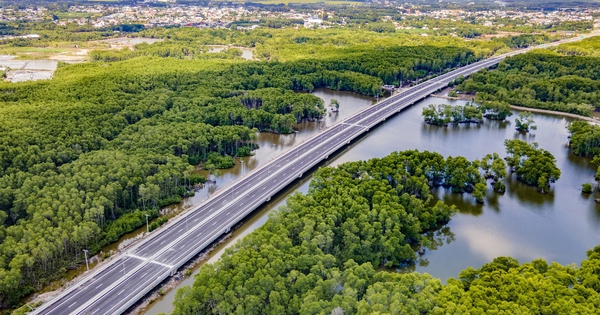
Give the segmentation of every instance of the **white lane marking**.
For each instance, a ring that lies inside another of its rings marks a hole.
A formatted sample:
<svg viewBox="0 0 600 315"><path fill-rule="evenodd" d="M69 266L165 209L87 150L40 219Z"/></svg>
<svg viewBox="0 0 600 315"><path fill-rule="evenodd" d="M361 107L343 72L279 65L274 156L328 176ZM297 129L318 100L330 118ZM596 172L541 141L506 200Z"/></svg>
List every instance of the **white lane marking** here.
<svg viewBox="0 0 600 315"><path fill-rule="evenodd" d="M210 226L214 226L217 222L215 222L217 221L213 222L214 223Z"/></svg>
<svg viewBox="0 0 600 315"><path fill-rule="evenodd" d="M95 289L97 289L101 287L102 285L103 284L99 284Z"/></svg>
<svg viewBox="0 0 600 315"><path fill-rule="evenodd" d="M67 307L70 308L78 302L74 302Z"/></svg>
<svg viewBox="0 0 600 315"><path fill-rule="evenodd" d="M195 222L199 219L197 218L193 220Z"/></svg>
<svg viewBox="0 0 600 315"><path fill-rule="evenodd" d="M164 240L159 244L161 245L165 243L165 240Z"/></svg>
<svg viewBox="0 0 600 315"><path fill-rule="evenodd" d="M97 313L100 309L99 307L98 309L97 309L93 312L91 313L93 314Z"/></svg>
<svg viewBox="0 0 600 315"><path fill-rule="evenodd" d="M230 213L231 212L227 212L226 215L229 215Z"/></svg>

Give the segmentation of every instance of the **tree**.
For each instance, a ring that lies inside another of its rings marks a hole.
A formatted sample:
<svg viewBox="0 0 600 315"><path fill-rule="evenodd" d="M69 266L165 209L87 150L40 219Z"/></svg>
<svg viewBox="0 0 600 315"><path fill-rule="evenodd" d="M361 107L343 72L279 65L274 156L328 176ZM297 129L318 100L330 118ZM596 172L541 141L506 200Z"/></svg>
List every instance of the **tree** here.
<svg viewBox="0 0 600 315"><path fill-rule="evenodd" d="M336 99L331 99L329 106L329 107L333 107L335 109L332 111L337 112L339 111L340 104L338 100Z"/></svg>
<svg viewBox="0 0 600 315"><path fill-rule="evenodd" d="M506 139L504 143L508 154L507 161L508 166L512 168L516 173L518 179L529 185L538 187L543 194L549 189L550 183L553 183L560 178L561 172L556 165L556 160L552 154L548 151L538 147L537 143L530 144L524 141L516 139L510 140Z"/></svg>
<svg viewBox="0 0 600 315"><path fill-rule="evenodd" d="M518 114L520 116L515 119L516 126L516 129L521 132L527 132L531 129L532 130L536 130L537 128L534 121L532 112L525 111Z"/></svg>
<svg viewBox="0 0 600 315"><path fill-rule="evenodd" d="M587 194L593 193L592 192L592 185L589 183L586 183L582 184L582 193Z"/></svg>

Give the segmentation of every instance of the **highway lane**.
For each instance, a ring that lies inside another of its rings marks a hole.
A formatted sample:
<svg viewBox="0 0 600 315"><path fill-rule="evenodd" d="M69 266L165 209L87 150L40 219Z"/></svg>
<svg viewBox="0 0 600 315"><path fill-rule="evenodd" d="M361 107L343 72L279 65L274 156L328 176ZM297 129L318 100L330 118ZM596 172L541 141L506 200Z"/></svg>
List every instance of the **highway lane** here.
<svg viewBox="0 0 600 315"><path fill-rule="evenodd" d="M235 222L236 218L231 215L235 210L242 210L248 212L254 211L255 203L259 204L268 200L273 195L273 191L270 189L273 185L280 184L291 178L292 181L300 176L292 174L301 174L312 167L311 163L303 160L306 159L318 159L321 153L324 153L332 149L337 143L337 141L347 141L357 134L360 134L363 128L356 126L342 126L342 131L336 135L335 142L333 138L329 138L313 150L305 152L299 155L296 161L283 165L277 169L277 173L273 176L266 179L257 185L253 186L244 193L237 196L235 200L225 206L222 211L223 215L202 225L192 233L173 246L176 250L166 252L156 258L157 261L167 264L173 264L177 261L195 251L194 244L198 243L199 238L208 231L216 231Z"/></svg>
<svg viewBox="0 0 600 315"><path fill-rule="evenodd" d="M189 224L196 224L205 218L210 215L210 209L221 206L225 204L237 195L239 191L257 184L263 179L271 175L272 168L263 168L257 172L241 178L238 183L224 194L221 194L209 200L206 204L202 204L196 211L185 217L185 220L181 220L169 227L167 229L179 232L183 232L189 230ZM173 241L178 234L164 233L161 236L153 239L139 247L132 250L133 253L142 257L150 257L156 253L160 246ZM301 144L298 148L288 151L277 158L282 163L290 162L292 157L296 157L301 152L312 146L316 145L319 139L311 139L306 142ZM326 137L331 134L335 134L342 126L335 126L324 131L322 137Z"/></svg>
<svg viewBox="0 0 600 315"><path fill-rule="evenodd" d="M271 161L224 188L200 204L153 233L146 239L132 248L119 259L112 261L106 266L99 268L76 285L66 290L54 300L38 308L34 314L120 314L179 267L280 190L333 153L383 120L435 91L461 75L466 76L478 70L493 65L501 60L506 56L501 56L471 64L431 79L394 95L356 114L308 139L297 146L276 157ZM119 269L119 264L125 267Z"/></svg>
<svg viewBox="0 0 600 315"><path fill-rule="evenodd" d="M147 280L138 278L146 268L159 268L165 278L177 267L194 255L201 248L207 245L198 240L213 240L223 232L277 192L288 178L295 179L298 175L288 176L296 171L293 165L299 165L299 172L304 172L322 160L334 148L345 144L363 132L366 127L393 113L399 105L398 101L406 99L410 102L427 95L447 81L451 74L445 74L400 93L366 109L347 119L342 123L327 129L278 157L272 162L244 177L231 186L225 189L152 237L147 241L130 250L127 255L139 258L136 268L126 281L107 281L115 277L111 269L98 274L95 281L102 283L114 283L111 287L97 289L92 282L86 281L81 284L82 289L63 297L67 303L62 303L54 307L40 310L40 314L65 314L78 307L73 313L92 313L98 309L106 314L112 311L112 307L102 306L102 301L111 301L110 305L127 307L127 297L140 295L148 291L148 287L138 285ZM456 76L483 66L474 64L460 69ZM120 294L123 286L128 288L127 295ZM242 197L253 201L243 205ZM258 196L249 192L259 190ZM484 66L495 63L488 60ZM403 108L411 104L402 104Z"/></svg>
<svg viewBox="0 0 600 315"><path fill-rule="evenodd" d="M151 284L152 282L164 279L160 276L168 271L168 268L157 264L147 264L129 278L128 281L120 282L113 290L114 293L98 299L85 309L80 312L82 314L96 315L111 314L124 303L134 296L137 290L144 288Z"/></svg>
<svg viewBox="0 0 600 315"><path fill-rule="evenodd" d="M293 172L303 172L313 167L302 161L296 165L288 163L277 170L277 175L263 180L261 184L239 196L220 211L223 215L216 217L212 220L204 220L182 239L177 242L169 249L157 257L152 261L167 264L173 264L187 256L195 254L197 245L212 242L212 235L219 235L224 228L237 223L238 218L229 214L236 209L243 209L247 214L272 196L272 191L268 189L275 183L285 182ZM158 278L152 277L155 273L151 273L146 270L151 266L159 272L166 272L165 267L151 263L130 277L127 282L123 282L111 290L114 294L107 294L105 298L99 299L79 312L83 314L98 314L99 310L111 312L123 304L127 296L135 296L146 290L145 286L136 285L136 283L145 283L153 281ZM297 158L319 158L319 154L333 149L337 143L330 138L330 141L324 141L323 145L302 154ZM342 131L338 135L337 140L346 141L362 133L363 128L355 126L341 126ZM291 181L298 177L294 176ZM127 292L126 297L122 295Z"/></svg>
<svg viewBox="0 0 600 315"><path fill-rule="evenodd" d="M133 270L142 264L142 260L130 257L126 257L118 264L112 264L100 273L91 278L76 284L73 288L72 294L65 296L60 296L56 299L52 301L48 308L44 310L44 314L68 314L79 307L89 298L93 297L88 290L84 290L84 288L93 288L99 290L111 283L117 282L129 270Z"/></svg>

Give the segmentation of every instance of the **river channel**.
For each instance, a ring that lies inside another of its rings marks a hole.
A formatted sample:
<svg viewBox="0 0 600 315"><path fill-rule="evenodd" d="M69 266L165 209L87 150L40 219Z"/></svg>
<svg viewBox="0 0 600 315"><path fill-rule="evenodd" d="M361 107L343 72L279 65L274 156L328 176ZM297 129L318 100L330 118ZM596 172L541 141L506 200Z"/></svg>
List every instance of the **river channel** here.
<svg viewBox="0 0 600 315"><path fill-rule="evenodd" d="M585 197L580 191L582 182L593 182L595 168L588 159L573 155L567 147L568 133L565 127L572 118L534 113L538 129L526 135L514 131L514 115L505 123L486 120L482 125L464 125L453 127L439 127L425 124L420 114L423 107L429 104L445 104L464 105L465 101L450 101L431 97L421 101L374 129L334 157L330 157L326 165L333 166L346 162L385 156L394 151L413 149L436 151L446 156L460 155L472 160L494 151L505 157L503 140L515 138L537 143L554 154L562 174L549 193L542 194L512 178L507 181L507 191L501 195L489 190L484 205L477 205L469 195L451 194L442 188L435 190L436 196L448 203L456 205L460 211L448 224L429 234L432 244L415 264L398 270L402 272L416 271L430 274L445 281L469 266L477 268L499 256L511 256L523 263L539 258L564 264L578 263L585 258L585 251L600 244L600 207L594 201L600 194ZM242 174L262 164L295 144L318 132L318 123L305 123L298 126L299 132L294 135L259 134L260 149L231 170L226 170L213 186L186 201L187 205L195 204L211 192L235 180ZM216 262L226 247L265 223L268 213L285 203L287 196L297 191L307 193L310 176L306 176L263 207L236 230L228 242L218 247L207 262ZM356 94L317 89L314 94L322 98L327 105L331 98L337 98L341 103L339 116L332 114L320 126L330 125L361 108L372 105L373 100ZM147 315L173 312L174 289L145 310ZM179 287L193 284L193 276L180 283Z"/></svg>

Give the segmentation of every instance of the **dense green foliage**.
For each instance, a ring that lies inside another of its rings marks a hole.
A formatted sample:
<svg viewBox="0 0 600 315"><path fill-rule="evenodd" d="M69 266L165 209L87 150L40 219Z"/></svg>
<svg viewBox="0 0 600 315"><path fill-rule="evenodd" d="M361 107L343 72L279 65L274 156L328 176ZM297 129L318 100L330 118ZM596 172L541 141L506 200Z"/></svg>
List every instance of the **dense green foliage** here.
<svg viewBox="0 0 600 315"><path fill-rule="evenodd" d="M455 106L444 104L435 105L431 104L428 106L423 108L422 115L427 123L435 125L445 125L452 124L456 125L462 123L479 123L483 121L483 114L481 108L475 105L467 104L465 106L455 105Z"/></svg>
<svg viewBox="0 0 600 315"><path fill-rule="evenodd" d="M285 61L308 59L327 59L335 57L340 57L343 50L354 49L363 51L398 46L415 47L419 46L456 47L466 48L474 52L477 59L494 54L499 51L509 49L503 41L476 40L466 41L458 37L450 36L432 36L426 37L420 36L420 31L412 34L368 31L366 27L362 29L351 29L335 28L324 30L314 30L302 28L270 29L261 28L250 31L235 31L219 29L177 28L153 28L140 32L140 36L166 39L199 47L206 45L230 45L248 47L255 47L254 56L260 60ZM386 67L382 63L380 67Z"/></svg>
<svg viewBox="0 0 600 315"><path fill-rule="evenodd" d="M600 126L591 124L584 121L575 121L569 124L568 128L570 135L569 146L575 154L583 156L593 157L592 161L597 167L595 178L597 181L600 180Z"/></svg>
<svg viewBox="0 0 600 315"><path fill-rule="evenodd" d="M600 155L600 128L597 124L596 126L584 121L575 121L569 124L568 128L570 135L569 145L575 154L590 157Z"/></svg>
<svg viewBox="0 0 600 315"><path fill-rule="evenodd" d="M580 269L572 265L562 266L556 263L549 264L541 259L520 265L515 259L507 257L499 257L478 269L468 268L460 273L458 280L450 279L435 298L436 307L429 314L450 314L454 313L467 314L595 314L600 307L600 288L598 280L598 272L600 265L600 246L587 252L587 259L582 261Z"/></svg>
<svg viewBox="0 0 600 315"><path fill-rule="evenodd" d="M312 94L295 92L324 87L373 95L378 93L383 82L407 82L435 74L477 59L474 52L464 47L412 46L393 45L380 50L371 43L355 46L345 45L326 48L315 44L324 54L285 62L261 55L262 62L238 59L239 50L232 49L223 53L206 53L196 30L172 30L181 37L191 36L191 41L176 38L157 45L139 45L132 51L110 51L99 54L96 62L72 65L60 64L53 80L19 83L0 83L0 259L0 307L16 303L20 297L39 288L82 260L83 248L95 253L104 245L143 223L142 216L129 217L138 209L149 211L178 201L192 192L192 186L205 180L193 173L193 165L207 160L206 168L232 167L233 157L248 155L255 147L256 131L290 133L298 121L319 119L325 112L323 101ZM258 32L250 34L222 31L229 36L267 36ZM475 189L469 184L457 190ZM305 46L301 56L309 56ZM310 36L319 37L318 31ZM291 49L291 44L281 48Z"/></svg>
<svg viewBox="0 0 600 315"><path fill-rule="evenodd" d="M588 252L588 257L579 268L572 266L565 267L539 260L521 265L513 258L501 257L479 269L468 268L456 279L450 279L445 286L437 279L416 273L403 274L376 270L381 265L394 266L415 258L415 252L407 244L419 242L420 233L448 220L455 210L439 201L434 205L430 205L429 185L466 180L462 174L472 166L459 166L464 158L444 159L437 153L407 151L368 161L344 163L336 168L322 168L315 175L307 195L296 194L288 199L288 204L272 214L264 225L227 250L218 262L202 266L193 286L180 289L176 294L174 314L485 314L562 314L567 313L590 314L600 306L598 271L600 267L600 247ZM484 160L489 172L506 172L493 161L503 161L496 155L489 155Z"/></svg>
<svg viewBox="0 0 600 315"><path fill-rule="evenodd" d="M509 104L505 102L495 101L483 101L481 105L480 105L483 112L483 116L489 119L498 120L503 120L512 115L511 109Z"/></svg>
<svg viewBox="0 0 600 315"><path fill-rule="evenodd" d="M592 189L592 184L588 183L584 183L583 185L582 183L582 193L587 194L593 193L592 192L593 188Z"/></svg>
<svg viewBox="0 0 600 315"><path fill-rule="evenodd" d="M553 183L560 178L561 172L556 165L556 160L552 154L548 151L538 147L537 143L530 144L524 141L516 139L510 140L506 139L504 143L508 154L507 161L508 166L512 168L516 174L518 179L529 185L538 187L542 193L548 191L550 187L550 183Z"/></svg>
<svg viewBox="0 0 600 315"><path fill-rule="evenodd" d="M600 57L600 37L594 36L595 37L590 37L577 42L574 42L562 44L553 49L557 51L557 52L565 55L569 55L590 56Z"/></svg>
<svg viewBox="0 0 600 315"><path fill-rule="evenodd" d="M592 57L562 56L541 52L534 52L508 58L500 63L497 70L493 71L484 70L474 74L467 80L458 86L458 90L469 93L477 93L476 102L495 101L505 102L512 105L567 112L586 116L590 116L590 112L595 108L600 108L600 58Z"/></svg>
<svg viewBox="0 0 600 315"><path fill-rule="evenodd" d="M456 209L441 202L431 203L430 185L444 185L458 192L469 191L482 193L485 188L477 164L460 157L445 159L437 153L407 151L393 153L385 158L359 162L346 163L335 168L322 168L315 174L307 195L296 194L288 199L288 204L273 215L264 225L227 252L216 265L205 265L199 274L193 292L187 291L185 302L177 301L179 313L198 313L299 313L335 306L329 303L357 303L349 300L350 296L336 295L343 289L338 286L347 281L358 281L357 277L373 274L378 266L394 266L414 260L415 254L409 245L419 243L422 233L448 221Z"/></svg>
<svg viewBox="0 0 600 315"><path fill-rule="evenodd" d="M505 161L496 153L491 154L487 154L480 162L480 167L484 173L484 178L488 179L492 179L492 184L495 191L500 193L504 193L506 189L505 183L501 180L507 176L506 165Z"/></svg>

